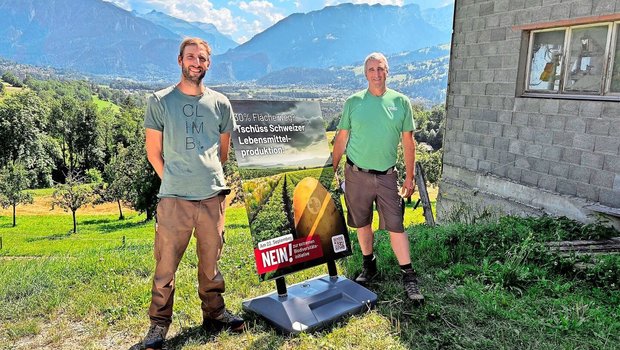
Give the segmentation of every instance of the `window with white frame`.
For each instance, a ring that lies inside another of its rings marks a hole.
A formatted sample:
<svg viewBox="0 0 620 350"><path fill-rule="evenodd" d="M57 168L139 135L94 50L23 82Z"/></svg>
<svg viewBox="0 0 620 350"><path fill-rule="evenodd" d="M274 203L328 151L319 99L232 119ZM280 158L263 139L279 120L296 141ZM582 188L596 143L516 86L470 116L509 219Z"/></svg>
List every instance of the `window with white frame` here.
<svg viewBox="0 0 620 350"><path fill-rule="evenodd" d="M586 25L580 25L531 31L530 35L525 86L525 93L540 93L564 95L579 95L602 96L613 95L620 96L620 22L605 22Z"/></svg>

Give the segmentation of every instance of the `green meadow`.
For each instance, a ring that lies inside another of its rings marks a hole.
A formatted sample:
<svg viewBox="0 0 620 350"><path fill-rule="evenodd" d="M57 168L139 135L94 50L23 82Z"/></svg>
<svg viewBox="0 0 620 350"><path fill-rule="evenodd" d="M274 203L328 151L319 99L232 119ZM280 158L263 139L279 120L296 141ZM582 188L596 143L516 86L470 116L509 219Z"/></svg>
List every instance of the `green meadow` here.
<svg viewBox="0 0 620 350"><path fill-rule="evenodd" d="M547 250L542 242L565 237L607 237L619 234L596 225L584 226L562 219L529 219L503 218L498 221L475 225L453 224L432 228L424 226L421 206L414 211L410 204L406 211L415 269L419 271L426 302L421 308L408 303L401 286L399 272L385 232L379 232L376 240L381 280L369 287L379 295L378 307L366 313L346 318L321 331L296 335L280 335L258 316L246 314L248 330L241 334L210 334L200 329L201 315L197 290L195 250L191 242L177 274L174 320L169 333L168 349L572 349L617 349L620 342L620 260L615 256L588 261L577 257L560 257ZM144 222L144 216L128 210L126 220L119 221L114 205L77 210L78 232L72 235L71 214L46 207L51 191L37 190L34 205L17 206L17 226L13 227L9 210L0 212L0 349L137 349L148 325L147 312L154 261L153 254L154 222ZM226 242L220 266L227 280L226 302L229 309L243 314L240 302L276 290L273 282L260 283L255 272L251 240L244 206L234 206L227 210ZM338 262L339 273L353 279L359 271L361 257L356 244L353 255ZM288 285L327 273L326 267L318 267L285 277Z"/></svg>

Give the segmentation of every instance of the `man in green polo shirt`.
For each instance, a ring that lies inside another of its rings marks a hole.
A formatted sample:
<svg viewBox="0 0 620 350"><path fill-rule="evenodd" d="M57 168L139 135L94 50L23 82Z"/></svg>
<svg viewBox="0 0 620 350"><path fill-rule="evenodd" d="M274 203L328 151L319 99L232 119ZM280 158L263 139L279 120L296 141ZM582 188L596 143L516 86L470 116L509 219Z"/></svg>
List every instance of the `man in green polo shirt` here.
<svg viewBox="0 0 620 350"><path fill-rule="evenodd" d="M357 283L368 284L377 274L376 258L373 253L374 232L372 231L373 203L376 202L379 216L379 228L389 231L392 248L399 263L402 273L404 288L409 298L415 302L420 303L424 302L424 297L419 290L417 276L411 265L408 236L404 231L404 204L401 197L408 198L414 193L415 141L413 137L414 124L411 105L408 97L387 87L388 61L382 53L371 53L365 60L364 67L368 88L349 97L345 103L333 149L333 165L335 172L345 151L347 160L345 168L345 199L348 211L347 217L348 225L357 229L357 235L363 256L363 265L361 274L355 279ZM398 185L398 175L395 169L398 145L402 140L406 173L405 179L399 194Z"/></svg>

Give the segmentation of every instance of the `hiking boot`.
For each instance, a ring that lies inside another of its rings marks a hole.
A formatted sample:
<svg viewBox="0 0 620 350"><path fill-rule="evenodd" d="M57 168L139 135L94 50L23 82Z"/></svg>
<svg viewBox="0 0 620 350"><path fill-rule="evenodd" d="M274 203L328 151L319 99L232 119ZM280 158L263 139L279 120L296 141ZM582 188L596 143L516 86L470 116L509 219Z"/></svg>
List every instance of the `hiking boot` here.
<svg viewBox="0 0 620 350"><path fill-rule="evenodd" d="M358 283L364 285L369 283L376 277L378 273L376 263L376 257L372 257L374 258L370 261L363 261L362 271L354 281Z"/></svg>
<svg viewBox="0 0 620 350"><path fill-rule="evenodd" d="M222 330L229 330L233 332L239 332L243 331L244 327L244 320L240 317L235 315L228 310L225 310L222 314L215 318L204 318L202 326L206 331L214 331L218 332Z"/></svg>
<svg viewBox="0 0 620 350"><path fill-rule="evenodd" d="M418 304L424 304L424 297L420 291L418 285L418 281L416 273L413 269L403 270L403 282L404 288L409 299Z"/></svg>
<svg viewBox="0 0 620 350"><path fill-rule="evenodd" d="M145 349L162 349L169 326L163 326L152 324L149 329L143 341L143 345Z"/></svg>

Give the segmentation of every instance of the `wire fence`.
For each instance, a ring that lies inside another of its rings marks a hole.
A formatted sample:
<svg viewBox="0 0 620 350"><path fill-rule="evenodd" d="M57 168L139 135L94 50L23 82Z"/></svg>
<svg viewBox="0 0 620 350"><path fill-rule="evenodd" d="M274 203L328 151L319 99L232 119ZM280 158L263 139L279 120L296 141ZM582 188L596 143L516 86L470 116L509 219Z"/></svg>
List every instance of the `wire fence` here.
<svg viewBox="0 0 620 350"><path fill-rule="evenodd" d="M118 242L120 238L89 238L71 237L71 241L97 241ZM148 242L148 239L142 238L127 238L124 234L120 239L120 248L126 248L131 241ZM61 237L51 236L36 236L26 238L31 241L50 240L57 240ZM3 250L4 246L3 242L3 238L4 237L0 236L0 250Z"/></svg>

